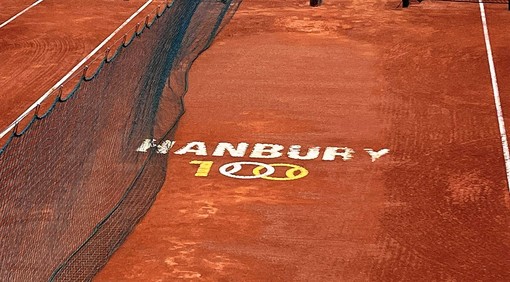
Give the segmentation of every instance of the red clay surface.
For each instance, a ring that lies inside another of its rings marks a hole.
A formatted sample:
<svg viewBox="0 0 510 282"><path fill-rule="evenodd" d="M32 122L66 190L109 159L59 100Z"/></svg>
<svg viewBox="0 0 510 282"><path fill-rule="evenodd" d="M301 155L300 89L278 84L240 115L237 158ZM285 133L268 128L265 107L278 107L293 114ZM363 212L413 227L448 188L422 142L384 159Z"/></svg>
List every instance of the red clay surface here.
<svg viewBox="0 0 510 282"><path fill-rule="evenodd" d="M167 181L153 207L97 277L96 281L170 281L182 279L213 281L510 281L510 201L478 5L424 1L406 10L395 9L399 2L373 1L325 1L323 7L312 9L303 1L278 1L246 0L236 15L213 45L195 64L190 75L190 87L186 102L187 112L181 121L173 151L191 141L206 141L209 157L170 154ZM286 157L265 160L246 158L212 157L211 153L218 142L276 143L286 145L352 147L356 152L350 161L293 160ZM510 52L509 13L504 5L486 7L503 107L510 114ZM227 178L217 171L222 164L241 160L274 163L281 162L301 165L311 172L305 178L293 181L243 180ZM16 62L0 68L0 82L12 89L33 89L46 79L21 79L11 86ZM34 101L14 94L3 86L0 92L2 118L24 108L17 101ZM197 166L188 164L193 160L211 160L215 162L208 177L194 177ZM391 152L372 163L364 148L389 148ZM91 46L92 48L110 33L105 31ZM58 53L53 56L74 56L76 62L80 54ZM0 59L10 58L1 50ZM24 42L7 40L14 45Z"/></svg>
<svg viewBox="0 0 510 282"><path fill-rule="evenodd" d="M323 7L314 10L297 1L251 1L247 0L210 50L203 54L192 69L186 114L182 120L176 138L178 148L190 141L205 141L209 147L209 157L170 155L167 182L152 209L99 275L96 281L169 281L183 279L214 281L475 281L510 281L510 202L478 5L424 2L406 11L395 9L399 2L369 1L326 1ZM217 172L219 166L239 159L210 156L219 141L257 143L299 144L303 146L349 146L357 152L351 161L296 161L285 158L267 161L300 164L311 172L306 178L293 181L241 180L227 178ZM504 107L510 111L510 79L506 70L510 67L508 23L510 16L504 5L488 7L488 16ZM216 162L208 178L193 177L197 166L188 164L192 160L212 160ZM372 163L363 148L390 148L390 154Z"/></svg>

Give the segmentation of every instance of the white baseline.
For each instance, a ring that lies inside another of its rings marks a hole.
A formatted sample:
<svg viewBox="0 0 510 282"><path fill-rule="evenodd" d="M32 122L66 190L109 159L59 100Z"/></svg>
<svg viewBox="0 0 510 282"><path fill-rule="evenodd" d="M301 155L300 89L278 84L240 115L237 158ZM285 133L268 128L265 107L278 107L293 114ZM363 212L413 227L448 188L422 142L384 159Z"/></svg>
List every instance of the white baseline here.
<svg viewBox="0 0 510 282"><path fill-rule="evenodd" d="M29 10L42 2L43 2L43 0L39 0L34 3L17 14L6 21L4 23L0 24L0 28L4 27L5 26L21 15Z"/></svg>
<svg viewBox="0 0 510 282"><path fill-rule="evenodd" d="M90 53L82 60L69 72L52 87L45 93L33 104L1 133L0 134L0 138L2 138L7 134L22 120L32 111L39 105L54 91L64 82L70 77L79 69L84 65L86 61L96 54L108 41L112 38L125 26L134 18L148 6L153 0L149 0L142 6L123 23L110 35L102 42Z"/></svg>
<svg viewBox="0 0 510 282"><path fill-rule="evenodd" d="M497 117L502 145L505 163L507 180L508 189L510 192L510 155L507 136L505 126L502 108L500 98L498 85L497 81L495 68L493 58L492 49L490 41L489 34L484 6L481 0L479 0L479 5L484 35L491 78Z"/></svg>

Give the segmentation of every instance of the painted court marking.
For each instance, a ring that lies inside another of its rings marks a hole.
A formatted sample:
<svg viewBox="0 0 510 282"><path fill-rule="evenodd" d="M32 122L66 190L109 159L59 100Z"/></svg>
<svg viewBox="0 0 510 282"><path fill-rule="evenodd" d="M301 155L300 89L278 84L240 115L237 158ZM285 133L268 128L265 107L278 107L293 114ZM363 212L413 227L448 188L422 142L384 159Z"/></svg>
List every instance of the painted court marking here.
<svg viewBox="0 0 510 282"><path fill-rule="evenodd" d="M112 38L125 26L134 18L148 6L154 0L149 0L142 6L123 23L110 35L102 42L90 53L81 61L69 72L52 87L33 104L22 114L2 132L0 134L0 138L3 138L7 134L22 120L39 105L54 91L64 82L79 69L84 65L86 61L96 54L108 41Z"/></svg>
<svg viewBox="0 0 510 282"><path fill-rule="evenodd" d="M5 26L21 15L29 10L42 2L43 2L43 0L39 0L34 3L17 14L6 21L4 23L0 24L0 28L4 27Z"/></svg>
<svg viewBox="0 0 510 282"><path fill-rule="evenodd" d="M508 142L501 103L495 68L489 34L484 6L481 0L479 0L479 4L482 23L486 47L489 66L490 71L495 104L501 140L505 163L507 179L507 184L510 192L510 154L508 146Z"/></svg>

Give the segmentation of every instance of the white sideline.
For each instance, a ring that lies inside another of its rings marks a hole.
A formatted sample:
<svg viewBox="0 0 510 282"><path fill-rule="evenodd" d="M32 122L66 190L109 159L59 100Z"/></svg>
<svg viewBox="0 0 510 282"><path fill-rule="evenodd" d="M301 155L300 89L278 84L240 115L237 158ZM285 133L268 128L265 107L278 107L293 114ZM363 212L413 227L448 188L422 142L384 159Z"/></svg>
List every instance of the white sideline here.
<svg viewBox="0 0 510 282"><path fill-rule="evenodd" d="M78 64L43 95L22 114L13 122L2 132L0 134L0 138L2 138L7 134L22 120L32 111L39 105L54 91L64 82L75 72L82 67L85 62L89 59L98 51L112 38L126 25L135 17L147 7L153 0L149 0L142 6L123 23L110 35L102 42L90 53L82 60Z"/></svg>
<svg viewBox="0 0 510 282"><path fill-rule="evenodd" d="M495 104L502 146L505 163L507 179L507 185L510 192L510 155L507 136L501 104L498 85L497 81L495 68L493 58L492 50L490 42L489 34L484 6L481 0L479 0L479 4L482 23L489 66L490 71Z"/></svg>
<svg viewBox="0 0 510 282"><path fill-rule="evenodd" d="M0 24L0 28L4 27L5 26L12 21L21 15L42 2L43 2L43 0L39 0L34 3L17 14L6 21L4 23Z"/></svg>

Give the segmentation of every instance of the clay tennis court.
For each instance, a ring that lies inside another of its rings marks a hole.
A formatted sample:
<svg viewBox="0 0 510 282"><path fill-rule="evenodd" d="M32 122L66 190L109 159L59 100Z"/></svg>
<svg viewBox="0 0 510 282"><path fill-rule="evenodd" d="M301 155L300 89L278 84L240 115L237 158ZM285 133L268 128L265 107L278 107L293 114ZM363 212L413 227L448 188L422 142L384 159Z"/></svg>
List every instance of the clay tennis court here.
<svg viewBox="0 0 510 282"><path fill-rule="evenodd" d="M165 182L151 208L94 279L100 281L506 281L510 280L510 203L504 131L509 130L510 98L510 14L507 4L485 4L486 26L478 4L434 1L412 2L408 9L402 9L397 1L324 1L321 7L311 8L307 1L277 1L245 0L208 50L197 59L191 69L185 103L186 112L180 120L169 152ZM0 29L0 126L5 128L148 1L72 1L45 0ZM0 24L35 2L0 0ZM162 2L153 1L123 28L131 29ZM235 150L217 150L229 142ZM111 41L122 38L122 30ZM107 43L97 54L105 53Z"/></svg>

